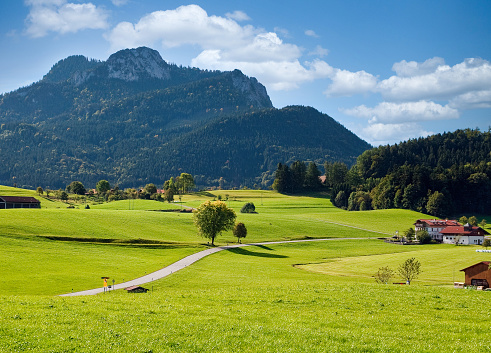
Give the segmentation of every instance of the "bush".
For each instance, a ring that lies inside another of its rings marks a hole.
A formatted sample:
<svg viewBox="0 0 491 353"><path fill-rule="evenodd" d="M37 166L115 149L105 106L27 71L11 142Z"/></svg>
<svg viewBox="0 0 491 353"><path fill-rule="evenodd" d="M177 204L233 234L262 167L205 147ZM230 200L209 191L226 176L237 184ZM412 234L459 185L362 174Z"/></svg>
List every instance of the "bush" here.
<svg viewBox="0 0 491 353"><path fill-rule="evenodd" d="M255 205L251 202L247 202L249 203L244 204L240 211L242 213L256 213L255 210Z"/></svg>
<svg viewBox="0 0 491 353"><path fill-rule="evenodd" d="M427 231L424 230L422 231L417 232L416 237L420 244L427 244L431 243L432 239L431 235L429 235Z"/></svg>
<svg viewBox="0 0 491 353"><path fill-rule="evenodd" d="M386 267L379 268L378 272L374 275L376 282L382 284L387 284L394 275L394 271L393 270L386 266Z"/></svg>

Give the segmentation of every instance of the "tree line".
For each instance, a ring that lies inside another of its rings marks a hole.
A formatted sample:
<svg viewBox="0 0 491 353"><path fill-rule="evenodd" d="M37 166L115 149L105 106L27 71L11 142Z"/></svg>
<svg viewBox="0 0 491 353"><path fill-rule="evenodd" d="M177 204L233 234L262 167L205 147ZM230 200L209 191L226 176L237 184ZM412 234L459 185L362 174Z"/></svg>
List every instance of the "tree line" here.
<svg viewBox="0 0 491 353"><path fill-rule="evenodd" d="M412 140L391 146L382 146L366 151L358 157L356 164L349 170L343 166L334 167L333 175L329 178L331 189L331 201L338 207L350 210L360 210L398 208L404 208L426 213L439 217L465 213L487 213L491 208L491 131L483 132L468 129Z"/></svg>
<svg viewBox="0 0 491 353"><path fill-rule="evenodd" d="M350 167L342 162L325 162L323 184L313 176L321 176L313 163L307 168L304 162L297 161L289 166L280 163L275 174L274 189L283 193L295 193L310 190L325 190L330 192L333 205L350 211L363 210L397 208L409 209L441 217L466 213L487 213L491 208L491 132L467 129L408 141L390 146L382 146L368 150L361 154L354 165ZM305 173L309 168L313 168L311 172Z"/></svg>
<svg viewBox="0 0 491 353"><path fill-rule="evenodd" d="M94 189L87 189L81 181L73 181L63 189L54 190L48 189L43 189L40 185L36 190L40 196L46 194L46 197L58 199L65 201L69 200L69 195L75 200L87 197L101 201L113 201L129 199L150 199L160 201L166 201L170 202L174 201L174 197L187 193L195 188L195 184L194 177L188 173L181 173L179 176L173 177L163 183L162 190L164 192L160 192L155 184L151 183L146 184L143 188L126 188L122 190L116 185L112 186L107 180L99 180Z"/></svg>

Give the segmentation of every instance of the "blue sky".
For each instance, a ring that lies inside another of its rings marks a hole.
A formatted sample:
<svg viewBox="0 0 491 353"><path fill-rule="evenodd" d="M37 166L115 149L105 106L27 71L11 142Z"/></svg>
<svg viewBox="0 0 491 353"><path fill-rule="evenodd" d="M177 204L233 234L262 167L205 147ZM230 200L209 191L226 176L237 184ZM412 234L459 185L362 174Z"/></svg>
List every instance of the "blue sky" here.
<svg viewBox="0 0 491 353"><path fill-rule="evenodd" d="M164 60L184 66L194 66L204 69L232 70L237 68L265 85L275 107L280 108L289 105L309 105L331 116L359 136L374 145L391 143L461 128L479 128L486 132L491 124L491 1L427 1L412 0L330 1L256 1L220 0L185 2L168 0L152 1L120 0L27 0L23 1L1 1L0 6L0 93L8 92L41 79L56 62L71 55L80 55L103 60L119 49L147 46L159 51Z"/></svg>

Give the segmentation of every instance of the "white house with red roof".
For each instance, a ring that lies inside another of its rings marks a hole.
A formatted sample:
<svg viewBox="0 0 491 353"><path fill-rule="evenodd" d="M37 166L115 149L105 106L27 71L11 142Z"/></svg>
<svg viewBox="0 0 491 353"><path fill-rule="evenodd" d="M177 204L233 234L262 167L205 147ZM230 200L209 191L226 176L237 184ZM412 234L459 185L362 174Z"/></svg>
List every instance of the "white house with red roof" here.
<svg viewBox="0 0 491 353"><path fill-rule="evenodd" d="M442 230L448 227L457 226L462 226L458 221L454 220L449 220L427 219L418 219L415 224L415 229L416 233L419 231L426 230L433 240L440 241L438 242L443 242L443 237Z"/></svg>
<svg viewBox="0 0 491 353"><path fill-rule="evenodd" d="M485 230L480 227L472 226L468 223L463 226L462 225L456 226L451 226L447 227L441 231L443 238L443 243L459 244L466 245L480 245L483 243L485 235L489 235L489 233Z"/></svg>

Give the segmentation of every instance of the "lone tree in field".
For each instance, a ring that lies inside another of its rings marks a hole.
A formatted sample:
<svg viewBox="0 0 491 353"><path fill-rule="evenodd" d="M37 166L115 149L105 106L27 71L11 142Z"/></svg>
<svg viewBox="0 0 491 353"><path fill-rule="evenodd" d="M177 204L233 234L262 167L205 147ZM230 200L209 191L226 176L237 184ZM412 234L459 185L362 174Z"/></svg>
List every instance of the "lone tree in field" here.
<svg viewBox="0 0 491 353"><path fill-rule="evenodd" d="M240 222L236 224L233 230L233 233L236 238L237 236L238 242L239 243L241 243L240 239L243 238L245 238L247 234L247 230L244 224L245 223Z"/></svg>
<svg viewBox="0 0 491 353"><path fill-rule="evenodd" d="M198 229L198 234L206 238L211 239L212 243L210 244L214 245L214 239L223 231L232 230L234 226L236 217L235 211L227 207L226 203L219 201L206 201L197 208L193 213L194 223Z"/></svg>
<svg viewBox="0 0 491 353"><path fill-rule="evenodd" d="M390 279L394 276L394 271L387 266L385 267L379 268L378 272L374 275L375 279L377 283L386 284L388 283Z"/></svg>
<svg viewBox="0 0 491 353"><path fill-rule="evenodd" d="M42 195L44 192L43 188L40 186L36 188L36 190L39 195Z"/></svg>
<svg viewBox="0 0 491 353"><path fill-rule="evenodd" d="M399 274L406 282L408 285L414 279L418 277L418 276L421 272L421 266L420 262L413 257L408 259L403 263L399 265L398 272Z"/></svg>

